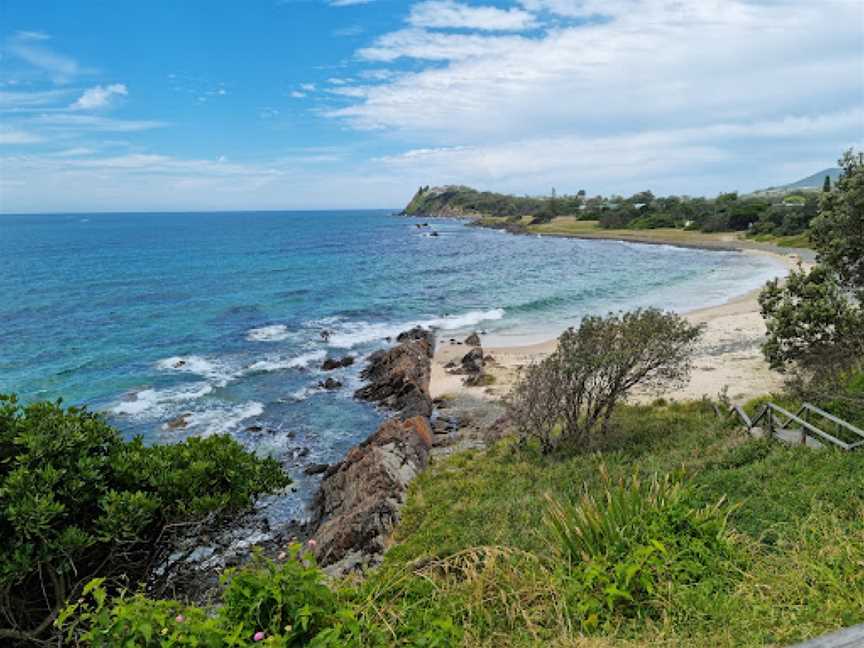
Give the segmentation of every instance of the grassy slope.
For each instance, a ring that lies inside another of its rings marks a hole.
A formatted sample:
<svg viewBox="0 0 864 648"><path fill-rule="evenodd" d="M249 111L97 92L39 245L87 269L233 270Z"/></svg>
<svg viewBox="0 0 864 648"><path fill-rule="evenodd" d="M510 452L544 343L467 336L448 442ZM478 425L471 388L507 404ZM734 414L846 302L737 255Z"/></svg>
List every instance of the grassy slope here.
<svg viewBox="0 0 864 648"><path fill-rule="evenodd" d="M864 620L864 453L816 452L750 440L715 417L712 408L701 402L680 405L623 408L616 418L617 435L595 453L543 457L529 449L519 449L506 440L487 452L466 452L436 463L415 481L393 546L382 568L372 573L366 583L367 603L378 617L398 625L421 615L447 614L464 627L466 646L706 646L783 645ZM601 462L613 476L687 469L700 501L710 503L724 495L739 505L729 520L741 558L733 579L721 592L707 593L698 587L659 591L649 619L622 619L598 636L582 637L573 629L563 593L558 591L540 565L554 554L544 524L545 494L571 497L596 486ZM479 552L476 547L497 547Z"/></svg>

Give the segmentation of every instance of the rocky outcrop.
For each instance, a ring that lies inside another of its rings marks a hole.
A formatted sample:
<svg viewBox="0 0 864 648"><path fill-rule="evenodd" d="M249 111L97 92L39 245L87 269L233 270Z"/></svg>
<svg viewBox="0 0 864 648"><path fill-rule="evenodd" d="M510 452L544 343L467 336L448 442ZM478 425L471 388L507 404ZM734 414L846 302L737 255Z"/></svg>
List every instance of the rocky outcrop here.
<svg viewBox="0 0 864 648"><path fill-rule="evenodd" d="M428 463L433 440L429 419L434 409L429 390L434 341L434 333L420 326L397 335L395 347L371 355L360 377L368 383L355 393L355 397L380 404L396 411L398 415L386 421L364 441L350 450L341 462L329 466L323 474L321 484L313 502L309 529L316 542L315 549L318 562L334 574L342 574L376 564L384 552L387 538L399 519L399 510L404 502L408 484Z"/></svg>
<svg viewBox="0 0 864 648"><path fill-rule="evenodd" d="M350 366L354 364L354 358L351 356L346 356L340 359L334 358L326 358L322 364L321 369L325 371L329 371Z"/></svg>
<svg viewBox="0 0 864 648"><path fill-rule="evenodd" d="M484 355L482 350L479 346L474 348L463 356L461 363L461 368L464 373L471 375L482 373L484 368Z"/></svg>
<svg viewBox="0 0 864 648"><path fill-rule="evenodd" d="M311 527L316 544L315 551L318 562L334 573L344 573L376 564L385 550L387 537L399 520L399 510L404 502L408 484L428 464L433 432L426 417L416 416L405 420L395 418L385 421L378 430L348 453L345 459L327 469L313 504Z"/></svg>
<svg viewBox="0 0 864 648"><path fill-rule="evenodd" d="M465 340L465 344L469 346L477 347L481 347L481 339L476 331L470 334Z"/></svg>
<svg viewBox="0 0 864 648"><path fill-rule="evenodd" d="M375 352L369 357L367 365L361 373L361 378L369 383L356 391L354 395L359 399L374 402L397 411L402 418L417 416L429 417L432 412L432 403L428 391L431 372L431 360L434 350L434 336L432 332L420 326L400 334L397 338L397 345L389 350Z"/></svg>

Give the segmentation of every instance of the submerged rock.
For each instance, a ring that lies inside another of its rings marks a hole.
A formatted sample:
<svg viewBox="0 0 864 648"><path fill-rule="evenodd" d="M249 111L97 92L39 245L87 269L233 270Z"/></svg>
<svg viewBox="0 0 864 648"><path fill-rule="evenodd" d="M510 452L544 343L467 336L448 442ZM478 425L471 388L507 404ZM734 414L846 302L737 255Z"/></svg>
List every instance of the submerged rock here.
<svg viewBox="0 0 864 648"><path fill-rule="evenodd" d="M398 521L400 508L404 502L408 484L428 463L432 440L432 433L428 420L420 415L406 420L391 419L383 423L376 432L350 451L344 460L327 468L312 507L311 534L317 542L315 551L318 562L334 573L343 573L378 563L386 547L386 539Z"/></svg>

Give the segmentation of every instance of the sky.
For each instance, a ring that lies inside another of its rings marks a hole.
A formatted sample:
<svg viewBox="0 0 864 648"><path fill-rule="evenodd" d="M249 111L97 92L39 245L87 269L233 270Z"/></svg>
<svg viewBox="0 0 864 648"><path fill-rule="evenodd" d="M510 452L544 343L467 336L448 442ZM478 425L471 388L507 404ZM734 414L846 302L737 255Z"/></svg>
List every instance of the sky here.
<svg viewBox="0 0 864 648"><path fill-rule="evenodd" d="M0 0L0 212L375 208L402 208L419 185L464 184L488 190L537 195L550 193L629 194L649 188L657 194L714 195L722 191L747 191L790 182L833 165L844 149L864 145L864 0L183 0L91 0L84 2Z"/></svg>

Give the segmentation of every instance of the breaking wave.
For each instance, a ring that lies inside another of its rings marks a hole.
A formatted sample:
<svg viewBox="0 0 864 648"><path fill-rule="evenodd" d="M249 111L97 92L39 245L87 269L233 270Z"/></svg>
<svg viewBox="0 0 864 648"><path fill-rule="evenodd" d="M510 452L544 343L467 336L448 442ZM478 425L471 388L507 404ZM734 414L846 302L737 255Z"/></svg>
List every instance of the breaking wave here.
<svg viewBox="0 0 864 648"><path fill-rule="evenodd" d="M483 311L469 311L465 313L456 315L447 315L436 318L398 323L387 323L351 322L342 324L330 335L329 344L334 347L341 348L349 348L370 342L393 338L403 331L418 326L441 330L456 330L469 328L477 325L485 321L493 321L503 319L505 312L501 307Z"/></svg>

